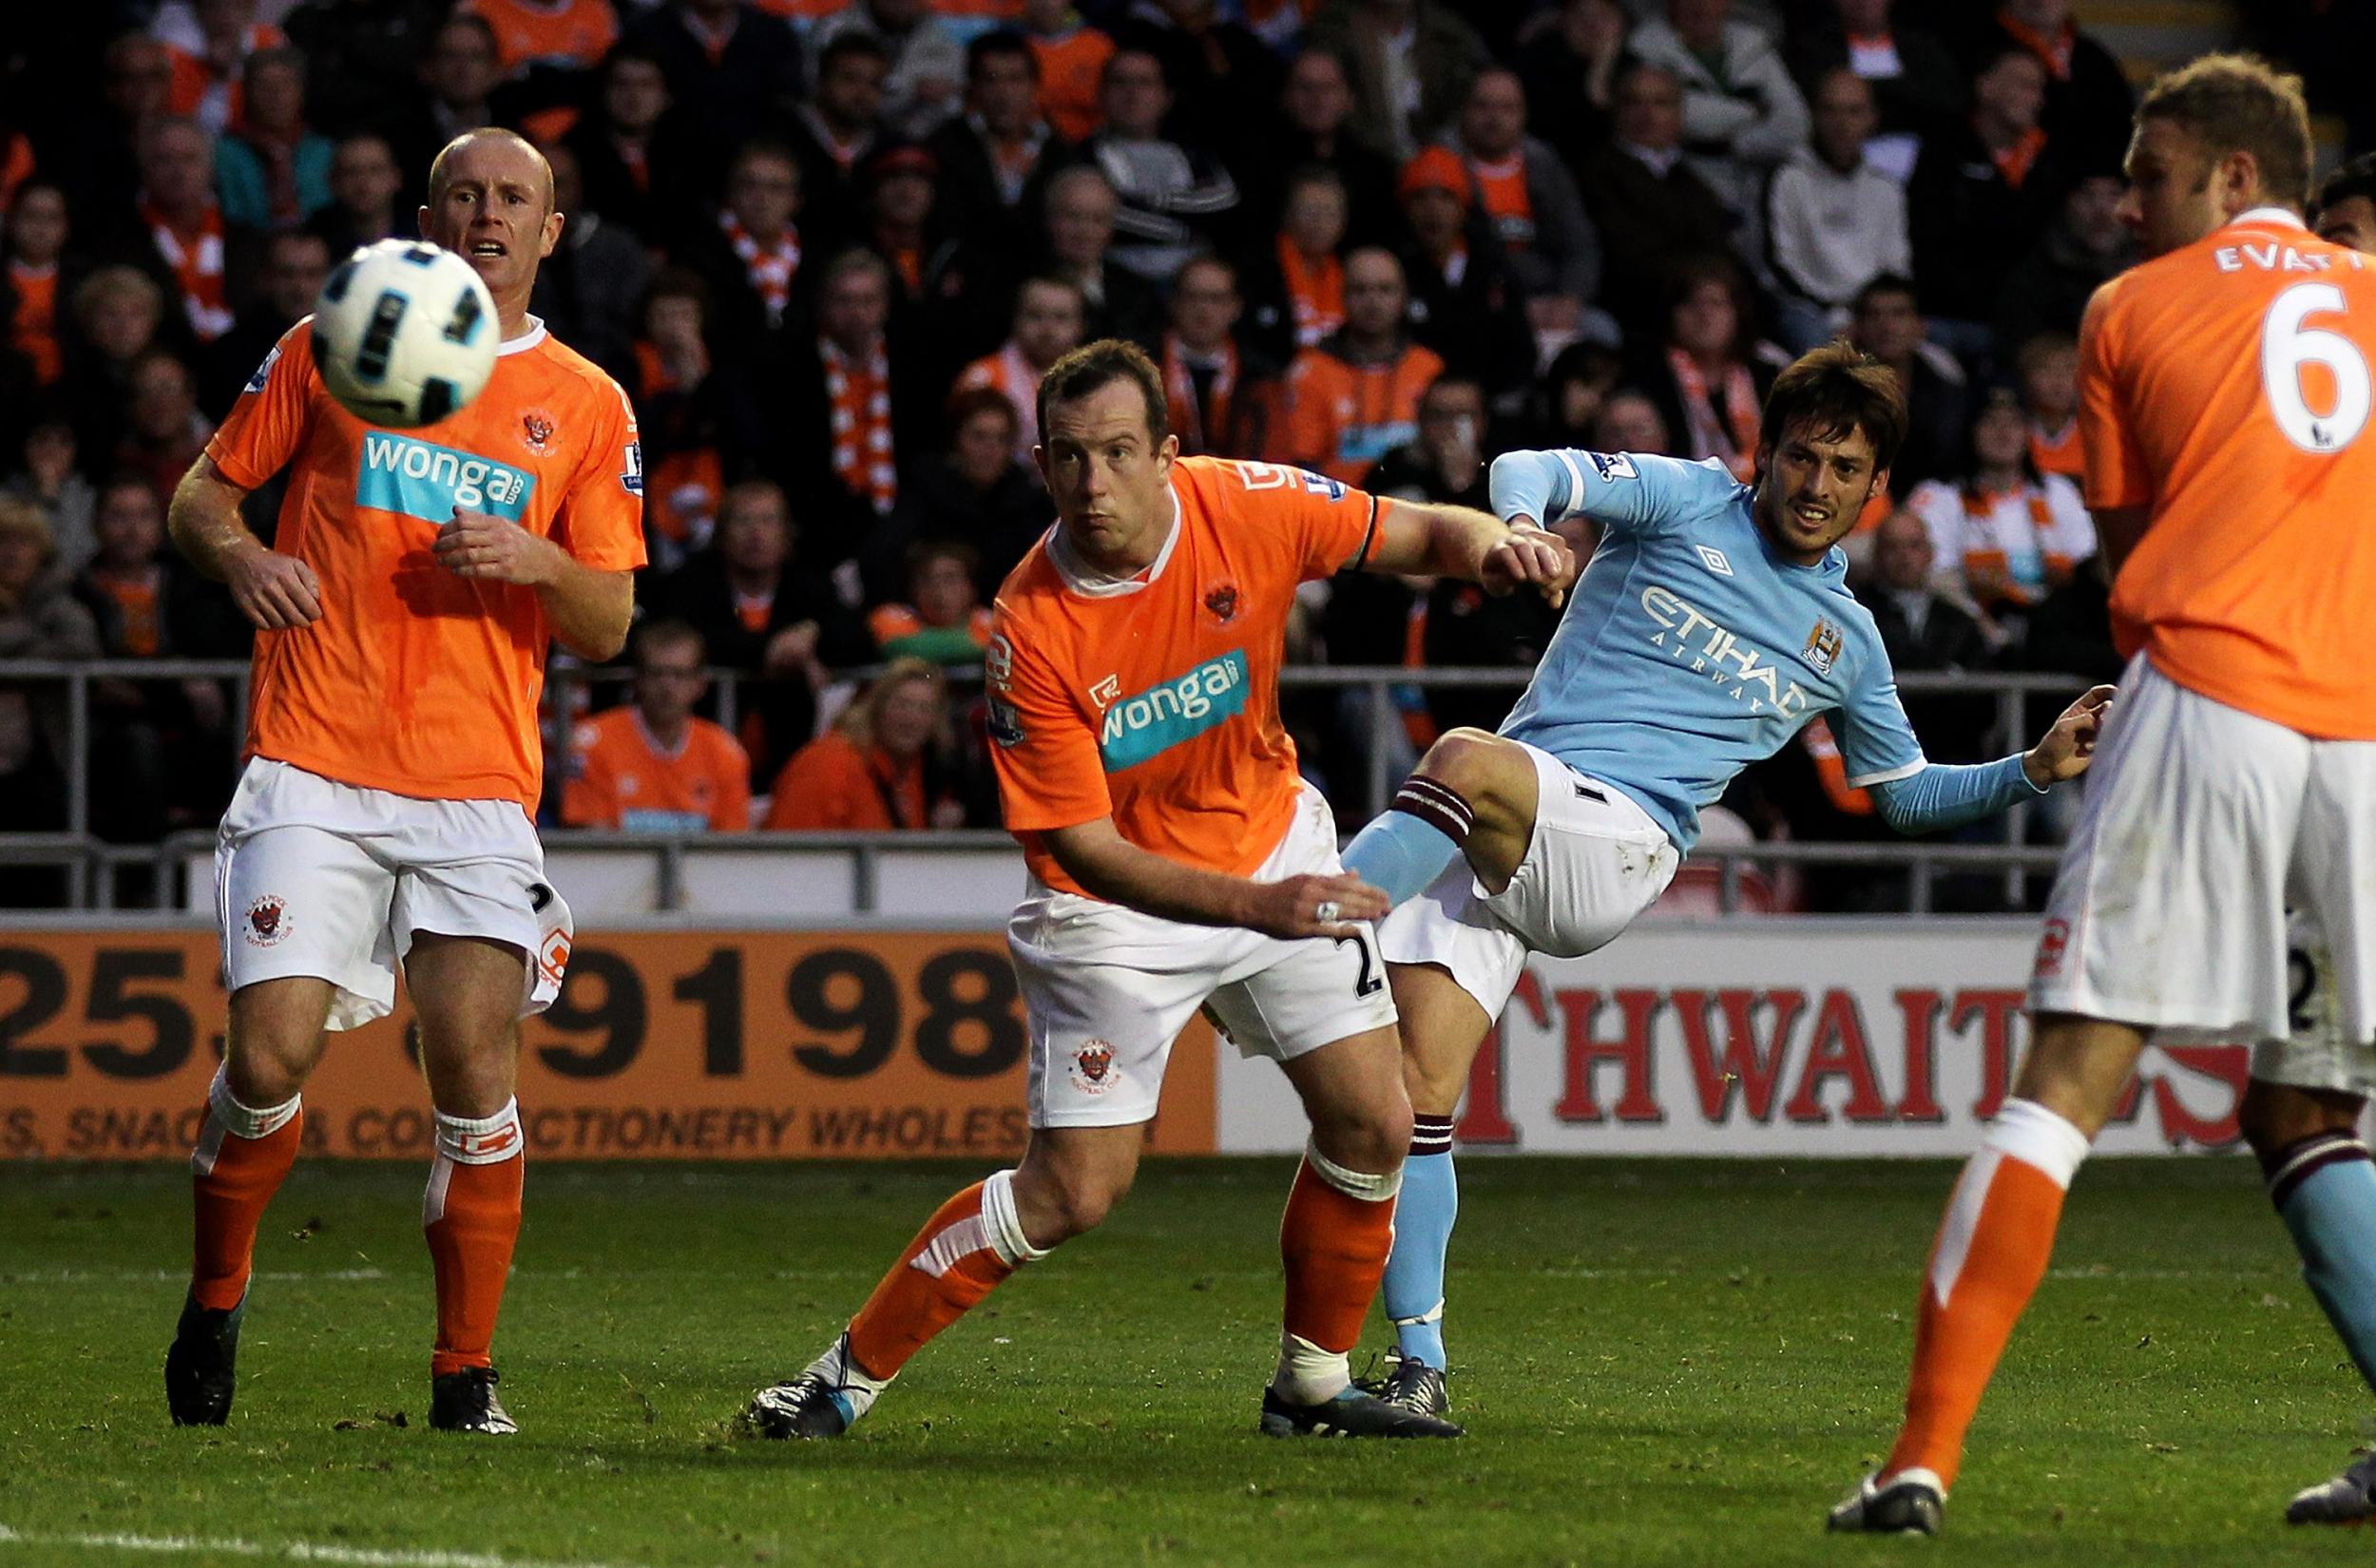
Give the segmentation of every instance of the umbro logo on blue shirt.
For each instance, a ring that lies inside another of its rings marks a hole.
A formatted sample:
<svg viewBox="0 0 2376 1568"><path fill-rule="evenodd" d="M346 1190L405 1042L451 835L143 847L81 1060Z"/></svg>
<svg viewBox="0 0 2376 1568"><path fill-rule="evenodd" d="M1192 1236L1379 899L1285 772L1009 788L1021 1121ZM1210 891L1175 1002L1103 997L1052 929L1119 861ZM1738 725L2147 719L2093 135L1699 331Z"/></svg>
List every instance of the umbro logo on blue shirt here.
<svg viewBox="0 0 2376 1568"><path fill-rule="evenodd" d="M1723 552L1711 546L1703 545L1696 547L1702 564L1713 573L1729 578L1734 575L1732 566Z"/></svg>

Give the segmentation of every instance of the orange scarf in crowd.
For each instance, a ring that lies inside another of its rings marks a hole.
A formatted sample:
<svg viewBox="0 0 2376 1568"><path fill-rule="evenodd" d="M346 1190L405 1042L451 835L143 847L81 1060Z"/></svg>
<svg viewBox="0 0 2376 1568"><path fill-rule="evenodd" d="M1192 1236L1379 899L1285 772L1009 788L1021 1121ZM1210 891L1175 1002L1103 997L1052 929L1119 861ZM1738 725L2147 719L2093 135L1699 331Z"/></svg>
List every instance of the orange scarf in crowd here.
<svg viewBox="0 0 2376 1568"><path fill-rule="evenodd" d="M157 252L175 274L190 326L200 339L209 342L224 334L234 324L225 291L224 225L219 209L210 206L194 231L178 231L152 207L144 201L139 209L142 221L147 225Z"/></svg>
<svg viewBox="0 0 2376 1568"><path fill-rule="evenodd" d="M46 387L57 382L62 373L62 356L55 330L55 312L58 274L56 263L37 271L13 261L9 264L10 280L15 294L16 309L11 328L12 344L34 368L38 383Z"/></svg>
<svg viewBox="0 0 2376 1568"><path fill-rule="evenodd" d="M1313 347L1344 323L1344 267L1340 258L1332 254L1317 263L1309 263L1292 240L1282 236L1277 244L1278 259L1294 323L1296 347Z"/></svg>
<svg viewBox="0 0 2376 1568"><path fill-rule="evenodd" d="M1226 346L1209 382L1210 429L1196 394L1195 382L1182 342L1176 334L1166 334L1163 341L1162 371L1171 424L1179 436L1181 455L1198 455L1218 452L1218 444L1229 439L1232 405L1239 366L1235 343Z"/></svg>
<svg viewBox="0 0 2376 1568"><path fill-rule="evenodd" d="M851 493L867 498L877 514L889 513L896 500L897 484L893 453L888 356L879 341L861 364L847 356L831 339L820 339L818 345L830 399L833 468Z"/></svg>
<svg viewBox="0 0 2376 1568"><path fill-rule="evenodd" d="M1741 483L1755 481L1754 456L1759 430L1759 411L1754 384L1746 367L1734 361L1724 373L1724 409L1720 413L1713 402L1709 384L1695 359L1681 349L1669 348L1667 357L1686 418L1686 455L1718 457Z"/></svg>
<svg viewBox="0 0 2376 1568"><path fill-rule="evenodd" d="M2034 126L2010 147L2001 151L1991 151L1991 158L2009 187L2017 191L2021 188L2046 144L2047 137L2042 128Z"/></svg>
<svg viewBox="0 0 2376 1568"><path fill-rule="evenodd" d="M2066 81L2070 78L2076 33L2076 28L2067 20L2057 33L2050 38L2016 19L2007 11L2001 9L1996 17L1999 26L2019 44L2038 58L2056 81Z"/></svg>
<svg viewBox="0 0 2376 1568"><path fill-rule="evenodd" d="M764 247L739 222L731 211L720 214L720 227L746 271L749 282L765 306L769 326L777 325L789 302L790 289L802 258L796 225L788 225L783 238Z"/></svg>

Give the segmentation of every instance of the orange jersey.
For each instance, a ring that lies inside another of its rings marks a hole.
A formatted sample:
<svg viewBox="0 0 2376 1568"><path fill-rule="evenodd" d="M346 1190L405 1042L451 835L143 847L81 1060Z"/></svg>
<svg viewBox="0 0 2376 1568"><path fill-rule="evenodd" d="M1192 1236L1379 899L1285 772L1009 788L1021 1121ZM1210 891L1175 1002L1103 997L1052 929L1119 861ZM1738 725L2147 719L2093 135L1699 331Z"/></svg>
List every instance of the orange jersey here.
<svg viewBox="0 0 2376 1568"><path fill-rule="evenodd" d="M1416 411L1424 390L1446 370L1444 361L1429 349L1412 344L1387 365L1354 367L1323 348L1305 349L1291 364L1283 392L1286 412L1273 455L1286 462L1312 468L1351 485L1363 482L1379 456L1417 437Z"/></svg>
<svg viewBox="0 0 2376 1568"><path fill-rule="evenodd" d="M573 736L570 777L564 790L563 820L570 826L636 831L744 831L750 826L749 758L742 747L720 726L696 717L688 721L688 732L674 751L662 750L634 705L628 703L578 723Z"/></svg>
<svg viewBox="0 0 2376 1568"><path fill-rule="evenodd" d="M872 744L862 744L841 730L833 730L795 753L776 778L764 826L769 830L857 832L928 829L931 825L924 763L920 755L903 763Z"/></svg>
<svg viewBox="0 0 2376 1568"><path fill-rule="evenodd" d="M1243 876L1263 864L1290 826L1298 793L1296 753L1278 717L1276 691L1284 631L1298 583L1329 576L1372 551L1386 503L1315 473L1258 463L1190 457L1172 465L1175 528L1153 566L1127 584L1084 584L1058 530L1037 544L1001 587L988 658L989 727L1006 823L1023 844L1030 871L1051 889L1080 892L1044 847L1043 832L1111 817L1123 839L1140 848L1197 867Z"/></svg>
<svg viewBox="0 0 2376 1568"><path fill-rule="evenodd" d="M2033 420L2029 439L2029 449L2033 463L2041 472L2059 474L2083 484L2084 468L2077 418L2065 421L2060 431L2051 431Z"/></svg>
<svg viewBox="0 0 2376 1568"><path fill-rule="evenodd" d="M1093 27L1082 26L1057 37L1032 36L1029 40L1042 67L1039 102L1042 114L1058 135L1069 142L1083 142L1102 128L1104 117L1099 94L1102 73L1116 48L1110 36Z"/></svg>
<svg viewBox="0 0 2376 1568"><path fill-rule="evenodd" d="M2376 739L2376 714L2358 644L2376 596L2376 526L2367 509L2376 483L2369 351L2376 348L2376 261L2315 238L2282 209L2260 209L2105 283L2089 303L2080 335L2080 440L2091 508L2148 508L2151 523L2113 585L2114 638L2124 655L2145 650L2165 676L2198 694L2319 738Z"/></svg>
<svg viewBox="0 0 2376 1568"><path fill-rule="evenodd" d="M618 19L606 0L462 0L455 11L479 16L494 30L500 65L508 74L520 75L531 67L542 65L566 69L585 69L599 64L619 38Z"/></svg>
<svg viewBox="0 0 2376 1568"><path fill-rule="evenodd" d="M401 432L364 425L329 396L313 363L310 316L290 329L259 369L205 450L229 483L252 490L287 467L292 469L273 547L305 561L319 581L323 616L308 627L257 633L247 750L344 783L429 799L510 798L533 813L543 783L537 712L550 625L534 588L456 576L433 559L436 532L463 507L512 520L597 571L625 571L642 565L641 446L624 392L600 370L538 328L504 345L487 388L463 411L436 424Z"/></svg>

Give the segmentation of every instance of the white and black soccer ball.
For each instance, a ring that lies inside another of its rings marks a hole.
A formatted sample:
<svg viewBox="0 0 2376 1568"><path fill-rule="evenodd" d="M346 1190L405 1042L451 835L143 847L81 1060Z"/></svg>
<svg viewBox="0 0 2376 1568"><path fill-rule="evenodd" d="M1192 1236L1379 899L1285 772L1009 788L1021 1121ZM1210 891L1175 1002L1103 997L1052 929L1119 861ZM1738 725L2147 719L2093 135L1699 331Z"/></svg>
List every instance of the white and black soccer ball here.
<svg viewBox="0 0 2376 1568"><path fill-rule="evenodd" d="M411 428L434 424L466 407L483 389L496 364L500 332L495 307L484 281L463 257L425 241L390 239L357 250L329 274L316 306L311 342L315 363L330 393L356 418L380 427Z"/></svg>

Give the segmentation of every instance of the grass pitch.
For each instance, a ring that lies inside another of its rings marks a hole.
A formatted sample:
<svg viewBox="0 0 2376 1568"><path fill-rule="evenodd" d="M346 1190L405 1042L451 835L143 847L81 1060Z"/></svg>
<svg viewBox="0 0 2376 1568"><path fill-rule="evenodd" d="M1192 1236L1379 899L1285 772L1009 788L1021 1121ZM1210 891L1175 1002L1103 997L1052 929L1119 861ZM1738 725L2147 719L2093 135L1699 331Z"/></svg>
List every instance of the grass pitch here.
<svg viewBox="0 0 2376 1568"><path fill-rule="evenodd" d="M472 1442L425 1429L429 1280L413 1168L300 1165L266 1221L228 1430L172 1430L162 1405L160 1362L183 1289L188 1182L182 1167L10 1168L0 1182L0 1568L212 1568L290 1559L414 1568L509 1568L521 1564L1324 1564L2274 1562L2364 1558L2364 1537L2287 1530L2280 1510L2293 1488L2332 1473L2365 1433L2371 1402L2329 1336L2245 1161L2101 1161L2081 1174L2056 1263L1983 1411L1942 1540L1828 1539L1820 1516L1887 1441L1901 1390L1917 1275L1953 1171L1936 1162L1562 1161L1466 1157L1448 1325L1466 1440L1452 1444L1277 1443L1253 1431L1276 1333L1275 1223L1292 1168L1282 1160L1152 1164L1110 1227L1028 1271L923 1355L849 1440L792 1446L735 1438L729 1420L754 1387L806 1364L934 1203L973 1172L967 1166L537 1167L498 1351L518 1439Z"/></svg>

